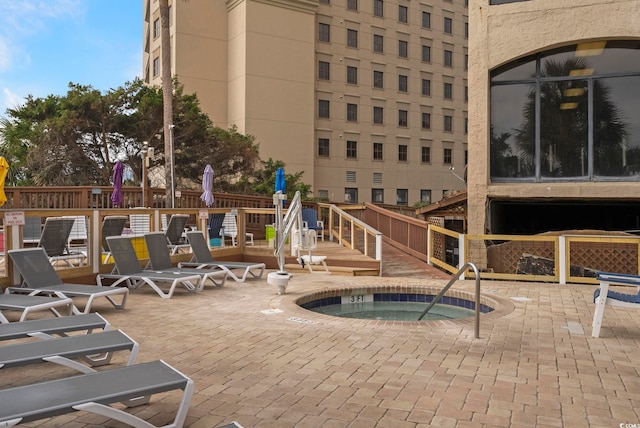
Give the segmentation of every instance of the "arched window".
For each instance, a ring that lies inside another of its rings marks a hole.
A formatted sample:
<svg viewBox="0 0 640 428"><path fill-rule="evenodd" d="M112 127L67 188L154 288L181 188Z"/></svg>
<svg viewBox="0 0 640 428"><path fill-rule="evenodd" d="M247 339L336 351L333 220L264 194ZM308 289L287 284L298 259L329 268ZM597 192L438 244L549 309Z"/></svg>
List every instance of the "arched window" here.
<svg viewBox="0 0 640 428"><path fill-rule="evenodd" d="M640 181L640 41L594 41L570 45L516 60L493 71L491 77L490 173L494 182L534 181Z"/></svg>

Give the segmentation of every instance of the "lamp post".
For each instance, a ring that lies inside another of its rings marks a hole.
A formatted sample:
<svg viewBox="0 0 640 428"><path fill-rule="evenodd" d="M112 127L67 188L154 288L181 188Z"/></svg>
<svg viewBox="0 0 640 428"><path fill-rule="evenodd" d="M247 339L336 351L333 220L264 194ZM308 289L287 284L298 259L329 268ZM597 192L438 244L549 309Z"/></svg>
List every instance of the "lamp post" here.
<svg viewBox="0 0 640 428"><path fill-rule="evenodd" d="M175 180L174 173L175 169L174 160L174 141L173 130L175 127L174 123L168 126L169 130L169 136L170 158L170 175L171 197L171 208L175 208Z"/></svg>
<svg viewBox="0 0 640 428"><path fill-rule="evenodd" d="M147 183L147 173L148 163L149 145L147 141L144 141L142 147L141 151L142 167L142 178L141 182L142 192L142 207L146 206L145 202Z"/></svg>

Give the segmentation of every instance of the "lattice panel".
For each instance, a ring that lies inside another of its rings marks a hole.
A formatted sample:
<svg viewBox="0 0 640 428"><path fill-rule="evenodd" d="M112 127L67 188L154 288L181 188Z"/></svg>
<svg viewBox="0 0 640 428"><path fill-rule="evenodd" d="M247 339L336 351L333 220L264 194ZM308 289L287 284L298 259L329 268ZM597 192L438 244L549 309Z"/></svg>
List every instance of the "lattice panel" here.
<svg viewBox="0 0 640 428"><path fill-rule="evenodd" d="M638 267L638 256L637 245L633 244L613 243L603 243L599 244L583 242L572 242L570 248L570 253L569 253L571 264L595 270L632 274L636 274Z"/></svg>

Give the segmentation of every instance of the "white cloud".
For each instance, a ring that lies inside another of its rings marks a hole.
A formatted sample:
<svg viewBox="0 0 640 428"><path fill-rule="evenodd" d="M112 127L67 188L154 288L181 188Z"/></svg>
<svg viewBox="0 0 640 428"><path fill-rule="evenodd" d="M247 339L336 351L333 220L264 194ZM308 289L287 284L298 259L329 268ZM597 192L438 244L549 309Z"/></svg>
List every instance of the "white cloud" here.
<svg viewBox="0 0 640 428"><path fill-rule="evenodd" d="M3 114L8 108L15 108L20 106L24 103L25 99L24 97L13 92L9 89L5 87L2 91L3 96L0 100L0 106Z"/></svg>

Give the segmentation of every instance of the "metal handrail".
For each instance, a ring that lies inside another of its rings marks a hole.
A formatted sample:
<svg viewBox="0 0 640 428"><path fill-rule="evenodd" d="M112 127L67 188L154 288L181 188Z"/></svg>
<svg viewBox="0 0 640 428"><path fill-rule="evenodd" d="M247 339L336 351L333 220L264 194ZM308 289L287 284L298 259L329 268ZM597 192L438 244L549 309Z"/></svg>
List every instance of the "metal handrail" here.
<svg viewBox="0 0 640 428"><path fill-rule="evenodd" d="M480 307L480 277L478 268L471 262L466 262L459 270L433 300L425 309L418 318L419 322L443 296L455 282L468 268L472 268L474 272L476 285L475 288L475 319L474 326L475 338L479 338Z"/></svg>

